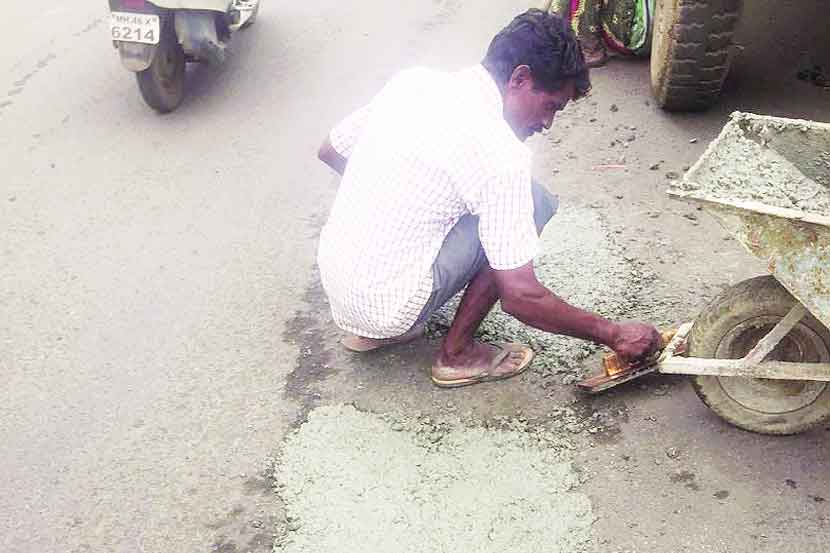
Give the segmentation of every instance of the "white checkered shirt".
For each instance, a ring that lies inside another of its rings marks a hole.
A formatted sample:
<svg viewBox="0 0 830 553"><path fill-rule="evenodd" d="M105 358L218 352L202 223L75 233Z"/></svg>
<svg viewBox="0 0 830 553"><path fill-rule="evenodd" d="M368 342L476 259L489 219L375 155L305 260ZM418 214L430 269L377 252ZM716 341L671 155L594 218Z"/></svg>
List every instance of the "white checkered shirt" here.
<svg viewBox="0 0 830 553"><path fill-rule="evenodd" d="M515 135L502 115L503 104L500 91L486 69L479 65L452 74L418 67L396 74L370 103L345 119L329 134L332 146L349 160L329 218L322 231L318 259L323 286L328 295L334 320L342 329L365 337L380 338L398 336L412 327L433 291L432 266L447 234L463 215L470 213L479 217L479 236L491 267L500 271L517 268L533 260L539 243L533 219L530 151Z"/></svg>

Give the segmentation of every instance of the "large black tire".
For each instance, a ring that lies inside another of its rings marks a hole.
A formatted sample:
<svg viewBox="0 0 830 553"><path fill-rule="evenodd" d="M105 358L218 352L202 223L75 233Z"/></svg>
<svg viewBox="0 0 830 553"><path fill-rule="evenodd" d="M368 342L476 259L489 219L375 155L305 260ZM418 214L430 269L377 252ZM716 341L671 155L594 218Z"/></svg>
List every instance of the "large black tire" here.
<svg viewBox="0 0 830 553"><path fill-rule="evenodd" d="M830 383L822 382L703 376L694 378L692 382L695 390L704 403L725 420L740 428L758 433L779 435L799 433L815 426L830 418ZM747 280L731 288L707 306L697 319L689 337L688 348L690 356L704 358L740 359L791 310L796 301L772 276L763 276ZM773 360L797 362L830 362L830 331L808 313L782 341L767 358Z"/></svg>
<svg viewBox="0 0 830 553"><path fill-rule="evenodd" d="M170 25L166 25L163 32L152 62L149 68L136 74L140 91L146 103L155 110L161 113L167 113L176 109L181 103L183 99L186 61L184 52L176 37Z"/></svg>
<svg viewBox="0 0 830 553"><path fill-rule="evenodd" d="M699 111L707 108L716 102L729 69L729 50L741 9L742 0L656 0L651 55L651 79L653 95L660 106L669 111Z"/></svg>

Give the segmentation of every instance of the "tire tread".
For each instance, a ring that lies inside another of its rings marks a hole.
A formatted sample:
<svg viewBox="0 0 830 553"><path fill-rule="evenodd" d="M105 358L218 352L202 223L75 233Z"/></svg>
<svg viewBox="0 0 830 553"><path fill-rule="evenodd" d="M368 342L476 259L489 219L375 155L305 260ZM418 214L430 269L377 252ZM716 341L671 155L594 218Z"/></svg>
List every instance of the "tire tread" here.
<svg viewBox="0 0 830 553"><path fill-rule="evenodd" d="M652 89L659 105L668 111L696 111L705 109L716 102L729 68L729 53L735 28L740 16L741 1L736 0L677 0L675 13L665 36L653 39L668 41L665 59L652 58Z"/></svg>

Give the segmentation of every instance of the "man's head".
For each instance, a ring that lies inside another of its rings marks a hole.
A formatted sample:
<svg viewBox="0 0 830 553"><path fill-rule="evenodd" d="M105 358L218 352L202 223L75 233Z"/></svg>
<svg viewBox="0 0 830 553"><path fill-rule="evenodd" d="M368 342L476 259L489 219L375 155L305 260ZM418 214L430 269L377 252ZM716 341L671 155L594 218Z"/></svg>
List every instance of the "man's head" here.
<svg viewBox="0 0 830 553"><path fill-rule="evenodd" d="M570 28L560 17L535 9L531 9L515 18L511 23L495 36L482 63L490 73L502 91L504 102L504 116L520 140L524 140L534 133L550 127L556 112L564 108L570 100L580 98L587 94L591 87L587 67L576 36Z"/></svg>

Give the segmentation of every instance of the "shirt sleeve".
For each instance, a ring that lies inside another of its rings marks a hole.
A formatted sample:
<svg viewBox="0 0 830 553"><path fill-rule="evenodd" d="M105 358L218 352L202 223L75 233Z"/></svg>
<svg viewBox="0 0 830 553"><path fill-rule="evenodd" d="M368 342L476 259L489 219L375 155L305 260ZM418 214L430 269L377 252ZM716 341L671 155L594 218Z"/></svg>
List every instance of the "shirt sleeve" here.
<svg viewBox="0 0 830 553"><path fill-rule="evenodd" d="M503 171L486 180L478 193L469 198L468 207L471 213L479 217L479 236L490 266L497 270L508 270L518 268L532 261L538 252L539 240L534 220L534 210L531 175L529 169L517 168Z"/></svg>
<svg viewBox="0 0 830 553"><path fill-rule="evenodd" d="M348 116L342 121L330 132L329 139L333 147L339 154L348 159L351 155L362 134L371 113L371 103L360 108Z"/></svg>

